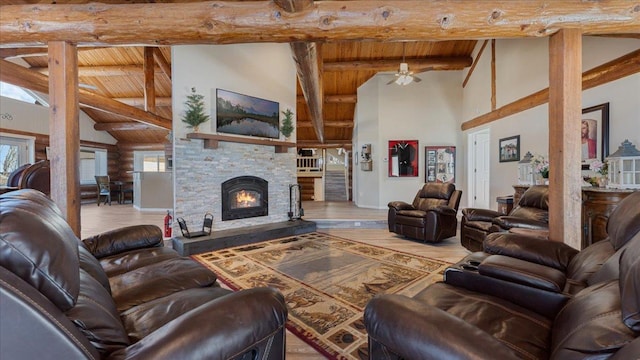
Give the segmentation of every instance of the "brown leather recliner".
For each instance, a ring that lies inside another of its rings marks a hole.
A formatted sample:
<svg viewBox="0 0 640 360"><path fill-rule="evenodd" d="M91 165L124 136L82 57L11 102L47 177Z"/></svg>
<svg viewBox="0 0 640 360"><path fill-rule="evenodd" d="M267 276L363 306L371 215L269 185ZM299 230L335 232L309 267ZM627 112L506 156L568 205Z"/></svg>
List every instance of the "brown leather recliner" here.
<svg viewBox="0 0 640 360"><path fill-rule="evenodd" d="M283 296L274 288L257 288L235 292L218 287L215 274L190 258L179 256L174 250L163 247L162 232L156 225L143 225L121 228L79 241L52 200L36 190L17 190L0 196L0 357L8 359L31 359L46 358L69 359L255 359L285 359L285 326L287 311Z"/></svg>
<svg viewBox="0 0 640 360"><path fill-rule="evenodd" d="M47 160L41 160L29 166L21 173L18 187L21 189L35 189L47 195L50 195L50 162Z"/></svg>
<svg viewBox="0 0 640 360"><path fill-rule="evenodd" d="M623 199L619 206L625 209L609 219L610 242L603 242L613 247L615 253L606 252L599 243L593 244L611 256L604 260L599 251L566 251L563 246L549 246L552 242L533 239L527 243L527 247L505 247L503 251L511 251L510 256L530 257L529 267L524 263L511 269L503 262L502 269L494 268L492 276L500 282L500 273L507 274L512 271L525 273L540 266L554 269L555 264L563 264L572 269L572 278L585 278L585 287L570 289L565 303L551 311L544 302L539 302L544 296L526 291L539 285L534 280L506 289L487 281L477 285L477 290L441 282L432 285L411 298L400 295L383 295L375 297L366 306L364 320L369 337L369 356L373 359L522 359L610 359L614 360L637 359L640 351L640 192ZM519 236L523 235L491 234L487 240Z"/></svg>
<svg viewBox="0 0 640 360"><path fill-rule="evenodd" d="M462 215L460 237L461 244L471 252L482 251L483 247L483 242L488 234L496 232L504 232L514 228L518 228L548 231L548 186L544 185L536 185L530 187L522 196L518 203L507 216L500 212L488 209L466 208L462 210Z"/></svg>
<svg viewBox="0 0 640 360"><path fill-rule="evenodd" d="M427 183L419 190L411 204L401 201L395 201L388 203L388 225L389 231L411 238L434 243L456 235L457 227L457 212L462 192L455 189L455 185L451 184Z"/></svg>

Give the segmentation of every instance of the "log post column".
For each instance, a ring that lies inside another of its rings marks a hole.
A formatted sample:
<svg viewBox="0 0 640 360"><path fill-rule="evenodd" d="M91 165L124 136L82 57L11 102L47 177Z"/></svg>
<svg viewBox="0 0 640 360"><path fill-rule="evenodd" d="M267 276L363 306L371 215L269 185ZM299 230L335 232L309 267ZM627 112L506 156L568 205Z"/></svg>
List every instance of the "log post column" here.
<svg viewBox="0 0 640 360"><path fill-rule="evenodd" d="M80 219L79 152L80 146L78 91L78 70L77 49L75 45L65 41L53 41L48 43L49 88L50 102L50 118L49 125L50 139L51 197L60 209L76 235L80 237L81 224Z"/></svg>

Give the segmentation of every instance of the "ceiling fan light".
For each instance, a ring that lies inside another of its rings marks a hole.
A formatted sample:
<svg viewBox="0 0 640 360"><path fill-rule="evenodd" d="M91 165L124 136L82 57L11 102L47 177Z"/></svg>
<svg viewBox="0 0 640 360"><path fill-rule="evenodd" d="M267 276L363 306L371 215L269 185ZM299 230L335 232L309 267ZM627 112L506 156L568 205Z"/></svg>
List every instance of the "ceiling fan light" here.
<svg viewBox="0 0 640 360"><path fill-rule="evenodd" d="M395 83L402 86L410 84L413 80L413 77L409 75L401 75L396 79Z"/></svg>

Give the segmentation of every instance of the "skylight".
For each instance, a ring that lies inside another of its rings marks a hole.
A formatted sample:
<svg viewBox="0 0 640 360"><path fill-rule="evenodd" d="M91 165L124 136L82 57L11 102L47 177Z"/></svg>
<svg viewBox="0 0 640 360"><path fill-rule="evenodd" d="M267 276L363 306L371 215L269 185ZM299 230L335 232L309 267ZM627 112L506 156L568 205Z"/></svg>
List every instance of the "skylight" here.
<svg viewBox="0 0 640 360"><path fill-rule="evenodd" d="M10 84L4 82L0 82L0 96L2 96L29 103L33 104L37 104L37 99L31 94L20 87Z"/></svg>

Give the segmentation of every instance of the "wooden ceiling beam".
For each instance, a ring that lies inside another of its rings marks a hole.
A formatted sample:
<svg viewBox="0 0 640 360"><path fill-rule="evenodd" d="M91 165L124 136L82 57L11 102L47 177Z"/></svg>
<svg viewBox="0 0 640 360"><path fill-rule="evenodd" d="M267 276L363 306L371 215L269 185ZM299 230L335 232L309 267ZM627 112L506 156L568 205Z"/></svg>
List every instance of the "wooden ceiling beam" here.
<svg viewBox="0 0 640 360"><path fill-rule="evenodd" d="M620 34L635 34L640 24L640 13L637 2L628 0L584 1L559 0L501 1L488 6L475 0L447 1L317 1L306 7L311 0L279 0L238 2L230 1L174 3L104 4L100 3L72 4L4 5L0 14L0 44L9 47L46 44L50 41L63 40L82 45L146 45L217 44L274 42L287 43L300 41L317 42L348 40L396 41L401 40L427 41L473 39L539 37L548 36L564 28L578 29L585 35ZM280 11L287 8L287 3L293 4L291 12Z"/></svg>
<svg viewBox="0 0 640 360"><path fill-rule="evenodd" d="M328 140L324 143L320 143L314 140L299 140L296 142L297 148L341 148L350 149L352 148L352 144L350 140Z"/></svg>
<svg viewBox="0 0 640 360"><path fill-rule="evenodd" d="M80 88L78 97L80 104L98 110L118 115L153 126L168 129L172 129L172 120L164 118L159 116L128 105L123 104L115 100L88 91ZM32 90L45 93L49 93L49 80L47 76L23 67L5 60L0 60L0 80L5 82Z"/></svg>
<svg viewBox="0 0 640 360"><path fill-rule="evenodd" d="M640 72L640 50L637 50L587 71L582 74L582 91ZM515 101L495 110L465 122L460 126L463 131L471 129L541 105L549 101L549 88L545 88Z"/></svg>
<svg viewBox="0 0 640 360"><path fill-rule="evenodd" d="M128 105L136 107L144 107L144 101L145 101L143 97L123 97L119 98L114 98L112 99L122 103ZM156 107L165 107L172 106L172 97L156 97Z"/></svg>
<svg viewBox="0 0 640 360"><path fill-rule="evenodd" d="M461 70L472 65L473 59L469 56L459 56L455 57L438 57L416 58L406 58L404 62L408 63L409 68L415 72L419 72L429 70ZM326 72L355 71L397 71L400 62L402 62L402 58L396 59L375 60L365 61L351 61L325 62L322 69Z"/></svg>
<svg viewBox="0 0 640 360"><path fill-rule="evenodd" d="M145 101L144 110L150 112L155 113L156 109L155 94L155 74L154 70L155 66L154 48L150 47L144 47L144 54L143 66L144 74L144 97Z"/></svg>
<svg viewBox="0 0 640 360"><path fill-rule="evenodd" d="M346 128L352 128L355 126L354 125L353 121L325 121L324 124L325 127ZM313 127L312 123L308 121L301 121L297 122L297 127L300 128L308 128Z"/></svg>
<svg viewBox="0 0 640 360"><path fill-rule="evenodd" d="M171 65L165 57L159 48L155 48L154 51L155 58L156 62L166 76L171 80L172 76L171 67Z"/></svg>
<svg viewBox="0 0 640 360"><path fill-rule="evenodd" d="M357 101L357 94L344 94L342 95L325 95L324 98L324 103L356 103ZM305 102L305 100L304 96L297 96L296 100L298 101L296 102Z"/></svg>
<svg viewBox="0 0 640 360"><path fill-rule="evenodd" d="M79 76L96 77L127 76L143 76L144 73L143 66L137 65L116 65L112 66L80 66L78 69ZM48 67L33 67L29 69L45 74L48 74ZM156 66L153 72L164 72L160 66Z"/></svg>
<svg viewBox="0 0 640 360"><path fill-rule="evenodd" d="M40 47L29 47L7 48L0 48L0 58L6 59L11 58L16 58L38 56L48 56L48 51L46 46L42 46ZM77 47L77 52L88 50L93 50L103 48L101 47Z"/></svg>
<svg viewBox="0 0 640 360"><path fill-rule="evenodd" d="M138 122L112 122L108 123L94 123L94 130L101 131L133 131L152 130L157 128Z"/></svg>

